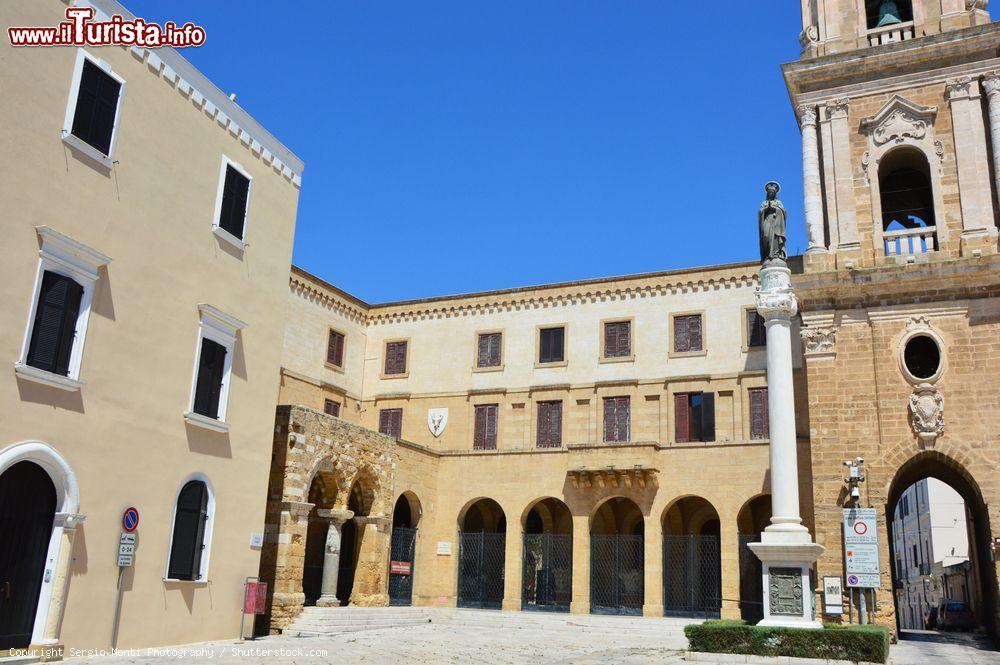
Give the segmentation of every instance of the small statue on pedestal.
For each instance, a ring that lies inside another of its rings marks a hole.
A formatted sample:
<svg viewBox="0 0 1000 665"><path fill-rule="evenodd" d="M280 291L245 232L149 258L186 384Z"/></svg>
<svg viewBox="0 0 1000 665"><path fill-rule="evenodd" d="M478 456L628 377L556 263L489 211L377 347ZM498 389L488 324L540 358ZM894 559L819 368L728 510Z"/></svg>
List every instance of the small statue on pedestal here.
<svg viewBox="0 0 1000 665"><path fill-rule="evenodd" d="M758 213L760 248L761 259L763 267L775 266L786 267L786 220L787 214L782 202L776 198L781 186L775 181L770 181L765 185L766 199L761 205Z"/></svg>

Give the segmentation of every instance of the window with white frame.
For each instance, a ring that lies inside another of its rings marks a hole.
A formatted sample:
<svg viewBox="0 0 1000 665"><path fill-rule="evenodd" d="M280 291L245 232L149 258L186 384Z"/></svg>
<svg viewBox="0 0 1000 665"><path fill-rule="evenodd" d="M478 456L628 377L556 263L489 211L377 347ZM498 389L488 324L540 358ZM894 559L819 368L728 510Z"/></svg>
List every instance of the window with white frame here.
<svg viewBox="0 0 1000 665"><path fill-rule="evenodd" d="M245 229L252 178L246 170L239 164L223 155L220 173L216 202L213 220L213 231L220 237L242 248L245 240Z"/></svg>
<svg viewBox="0 0 1000 665"><path fill-rule="evenodd" d="M37 226L36 231L41 241L40 259L24 338L20 356L14 370L20 378L74 392L81 387L80 368L94 289L99 276L98 269L112 261L109 257L46 226Z"/></svg>
<svg viewBox="0 0 1000 665"><path fill-rule="evenodd" d="M166 575L166 580L185 581L206 581L208 577L208 567L215 508L214 493L208 480L200 474L194 474L182 485L175 502Z"/></svg>
<svg viewBox="0 0 1000 665"><path fill-rule="evenodd" d="M201 322L195 361L195 367L189 408L184 418L192 424L223 432L229 429L226 419L232 363L237 334L246 324L210 305L199 304Z"/></svg>
<svg viewBox="0 0 1000 665"><path fill-rule="evenodd" d="M109 63L90 54L83 49L78 49L62 133L64 142L89 156L107 168L111 168L116 145L126 80L113 71Z"/></svg>

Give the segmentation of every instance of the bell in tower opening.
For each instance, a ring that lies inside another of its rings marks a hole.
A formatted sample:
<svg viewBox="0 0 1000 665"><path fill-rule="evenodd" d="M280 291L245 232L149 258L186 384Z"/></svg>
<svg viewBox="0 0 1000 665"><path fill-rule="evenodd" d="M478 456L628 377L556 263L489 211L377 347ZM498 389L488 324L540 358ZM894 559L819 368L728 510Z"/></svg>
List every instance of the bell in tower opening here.
<svg viewBox="0 0 1000 665"><path fill-rule="evenodd" d="M901 23L900 12L894 0L884 0L879 9L879 19L876 27L883 27L889 25Z"/></svg>

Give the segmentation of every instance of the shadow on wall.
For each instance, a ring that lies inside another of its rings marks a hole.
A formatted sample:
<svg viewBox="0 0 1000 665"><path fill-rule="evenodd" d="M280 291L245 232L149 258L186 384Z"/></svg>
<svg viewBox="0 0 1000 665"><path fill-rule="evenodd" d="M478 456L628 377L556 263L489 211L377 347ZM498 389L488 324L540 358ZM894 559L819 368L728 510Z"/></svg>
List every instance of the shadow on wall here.
<svg viewBox="0 0 1000 665"><path fill-rule="evenodd" d="M83 414L85 411L81 390L70 392L18 378L17 383L20 401L47 405L57 409L63 409Z"/></svg>
<svg viewBox="0 0 1000 665"><path fill-rule="evenodd" d="M185 427L189 450L195 453L231 459L232 455L230 436L228 432L213 432L185 421Z"/></svg>

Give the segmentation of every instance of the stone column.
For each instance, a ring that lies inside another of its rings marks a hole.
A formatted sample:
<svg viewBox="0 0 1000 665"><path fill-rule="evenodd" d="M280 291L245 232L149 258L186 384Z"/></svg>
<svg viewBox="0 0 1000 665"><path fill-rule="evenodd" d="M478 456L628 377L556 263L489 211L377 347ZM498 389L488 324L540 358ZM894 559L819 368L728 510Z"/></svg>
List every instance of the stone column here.
<svg viewBox="0 0 1000 665"><path fill-rule="evenodd" d="M520 520L508 520L505 539L504 580L504 595L501 606L503 611L517 611L521 610L523 564L522 560L523 552L523 535Z"/></svg>
<svg viewBox="0 0 1000 665"><path fill-rule="evenodd" d="M572 614L590 614L590 515L572 515L573 537L572 596L570 608Z"/></svg>
<svg viewBox="0 0 1000 665"><path fill-rule="evenodd" d="M946 81L946 93L951 109L963 227L961 244L963 256L970 250L981 249L991 236L995 240L996 234L993 219L992 201L986 145L986 131L983 123L979 85L970 77L960 77Z"/></svg>
<svg viewBox="0 0 1000 665"><path fill-rule="evenodd" d="M825 549L812 541L811 535L801 521L799 505L797 451L792 372L791 319L797 312L797 300L790 286L790 271L787 267L772 265L761 269L760 288L757 293L757 310L765 318L767 350L767 374L770 441L770 472L772 503L771 523L762 534L761 542L750 544L750 548L763 562L764 618L760 625L821 628L821 622L813 617L813 597L810 575L812 565Z"/></svg>
<svg viewBox="0 0 1000 665"><path fill-rule="evenodd" d="M807 253L826 250L823 223L823 208L820 175L816 107L804 105L798 108L802 138L802 147L804 206L808 243Z"/></svg>
<svg viewBox="0 0 1000 665"><path fill-rule="evenodd" d="M323 509L317 511L318 516L328 521L325 545L320 597L316 601L316 606L327 607L334 607L339 606L339 601L336 596L341 548L342 527L345 521L353 517L353 512L349 510Z"/></svg>
<svg viewBox="0 0 1000 665"><path fill-rule="evenodd" d="M644 595L643 616L652 617L662 617L664 613L663 588L663 548L662 525L657 516L652 514L645 517L644 534Z"/></svg>
<svg viewBox="0 0 1000 665"><path fill-rule="evenodd" d="M376 516L357 516L352 519L357 527L357 536L361 541L355 575L354 586L351 596L351 605L370 607L389 606L388 581L391 517L383 515Z"/></svg>
<svg viewBox="0 0 1000 665"><path fill-rule="evenodd" d="M988 107L990 130L992 145L995 185L998 198L1000 198L1000 69L984 75L982 83L988 102Z"/></svg>

